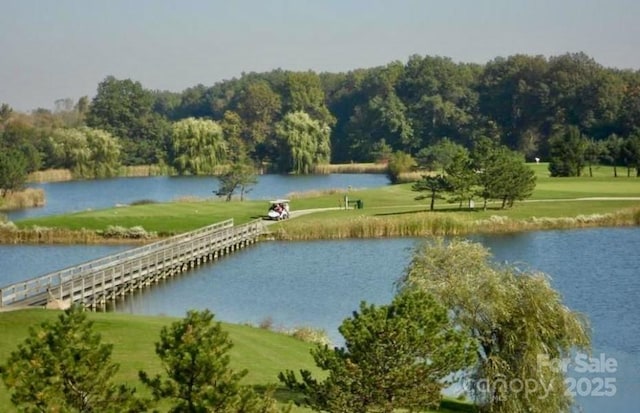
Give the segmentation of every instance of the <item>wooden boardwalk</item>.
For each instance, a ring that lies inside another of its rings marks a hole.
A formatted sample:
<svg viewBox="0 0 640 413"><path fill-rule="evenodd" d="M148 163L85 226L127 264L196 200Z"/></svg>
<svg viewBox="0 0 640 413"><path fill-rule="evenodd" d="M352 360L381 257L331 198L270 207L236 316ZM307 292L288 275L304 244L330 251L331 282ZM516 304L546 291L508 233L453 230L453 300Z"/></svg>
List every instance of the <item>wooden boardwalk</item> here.
<svg viewBox="0 0 640 413"><path fill-rule="evenodd" d="M157 242L91 261L75 266L9 285L0 288L0 309L8 309L33 306L43 306L57 300L63 303L82 303L88 307L102 307L109 301L150 285L168 277L172 277L185 271L256 242L263 230L261 219L236 227L231 219L187 233L179 235Z"/></svg>

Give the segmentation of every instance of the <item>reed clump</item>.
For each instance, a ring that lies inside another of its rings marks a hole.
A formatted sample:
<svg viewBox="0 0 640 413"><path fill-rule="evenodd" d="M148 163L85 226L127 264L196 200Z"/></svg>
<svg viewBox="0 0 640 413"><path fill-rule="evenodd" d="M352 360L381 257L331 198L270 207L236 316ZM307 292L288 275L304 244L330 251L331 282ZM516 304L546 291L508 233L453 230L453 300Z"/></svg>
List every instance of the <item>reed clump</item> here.
<svg viewBox="0 0 640 413"><path fill-rule="evenodd" d="M449 215L429 213L418 213L406 215L387 217L363 216L347 219L320 220L309 222L290 222L286 225L275 230L272 234L276 239L290 240L334 239L357 238L413 237L426 236L460 235L468 232L468 223L454 215Z"/></svg>
<svg viewBox="0 0 640 413"><path fill-rule="evenodd" d="M73 175L70 169L49 169L48 170L38 171L33 172L28 175L27 180L29 182L41 183L44 182L58 182L69 181L73 179Z"/></svg>
<svg viewBox="0 0 640 413"><path fill-rule="evenodd" d="M346 164L322 164L314 165L311 172L314 174L383 174L387 172L387 163L348 163Z"/></svg>
<svg viewBox="0 0 640 413"><path fill-rule="evenodd" d="M580 215L573 217L533 217L525 219L514 219L507 217L494 215L487 219L473 221L474 232L491 233L505 233L538 230L571 229L579 228L608 227L635 226L640 225L640 208L617 211L616 213L598 214Z"/></svg>
<svg viewBox="0 0 640 413"><path fill-rule="evenodd" d="M169 165L163 164L157 164L153 165L144 165L126 166L122 166L119 168L118 175L122 177L138 177L161 176L175 175L176 173L175 169Z"/></svg>
<svg viewBox="0 0 640 413"><path fill-rule="evenodd" d="M98 243L104 239L94 231L88 230L72 230L57 228L35 227L27 229L21 229L10 223L0 225L0 243L5 244L91 244Z"/></svg>
<svg viewBox="0 0 640 413"><path fill-rule="evenodd" d="M459 214L424 212L386 217L372 216L362 216L350 218L319 219L306 221L291 221L271 229L270 237L280 240L304 240L327 239L403 237L442 236L456 236L477 233L511 233L536 230L567 229L578 228L640 226L640 207L606 214L579 215L575 217L534 217L523 219L516 219L500 215L494 215L485 219L471 220Z"/></svg>
<svg viewBox="0 0 640 413"><path fill-rule="evenodd" d="M154 232L148 232L141 227L136 227L112 230L111 236L106 236L103 231L98 231L86 229L74 230L62 228L54 228L35 226L28 228L19 228L12 221L0 223L0 244L115 244L135 244L144 243L157 238L159 236Z"/></svg>
<svg viewBox="0 0 640 413"><path fill-rule="evenodd" d="M1 209L6 210L40 207L44 206L46 204L45 193L43 189L39 188L28 188L21 191L11 192L4 197L2 201Z"/></svg>
<svg viewBox="0 0 640 413"><path fill-rule="evenodd" d="M427 172L421 171L412 171L410 172L401 172L397 177L395 183L401 184L402 183L411 183L415 182L420 181Z"/></svg>

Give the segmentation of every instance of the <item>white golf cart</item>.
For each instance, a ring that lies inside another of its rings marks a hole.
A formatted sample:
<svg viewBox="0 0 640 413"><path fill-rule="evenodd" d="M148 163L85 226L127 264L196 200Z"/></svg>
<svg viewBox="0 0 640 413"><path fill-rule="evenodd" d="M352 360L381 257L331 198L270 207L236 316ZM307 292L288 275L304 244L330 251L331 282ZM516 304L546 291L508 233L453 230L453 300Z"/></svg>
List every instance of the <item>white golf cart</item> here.
<svg viewBox="0 0 640 413"><path fill-rule="evenodd" d="M270 201L270 206L267 215L269 219L276 220L281 220L290 218L290 213L289 200L285 199L278 199L276 200Z"/></svg>

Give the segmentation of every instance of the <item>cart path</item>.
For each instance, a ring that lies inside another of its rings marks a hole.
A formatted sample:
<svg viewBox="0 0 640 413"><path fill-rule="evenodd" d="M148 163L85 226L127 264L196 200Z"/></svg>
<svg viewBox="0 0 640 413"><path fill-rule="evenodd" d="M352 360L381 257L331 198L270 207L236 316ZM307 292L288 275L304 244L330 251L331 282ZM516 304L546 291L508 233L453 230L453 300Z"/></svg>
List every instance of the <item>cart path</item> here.
<svg viewBox="0 0 640 413"><path fill-rule="evenodd" d="M579 198L564 198L544 199L540 199L517 201L520 202L532 203L541 202L573 202L596 201L640 201L640 197L583 197ZM325 208L319 208L296 210L290 212L291 218L294 218L314 213L337 210L343 210L343 207L329 207ZM373 209L404 208L424 208L426 204L408 204L404 205L380 206L369 207L368 209ZM265 220L265 225L269 225L282 221ZM489 204L495 203L499 203L502 201L490 201Z"/></svg>

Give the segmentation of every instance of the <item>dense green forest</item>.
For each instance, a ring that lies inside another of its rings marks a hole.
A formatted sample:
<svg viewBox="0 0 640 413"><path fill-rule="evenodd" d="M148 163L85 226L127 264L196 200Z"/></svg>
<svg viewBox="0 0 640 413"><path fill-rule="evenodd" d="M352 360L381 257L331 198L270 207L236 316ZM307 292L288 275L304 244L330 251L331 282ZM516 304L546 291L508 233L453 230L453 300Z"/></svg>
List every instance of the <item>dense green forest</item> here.
<svg viewBox="0 0 640 413"><path fill-rule="evenodd" d="M15 112L7 103L0 107L0 147L5 169L24 168L27 172L51 168L69 168L77 177L101 177L114 175L120 165L160 164L170 166L179 174L211 174L216 166L243 163L268 166L273 171L307 173L313 164L381 161L399 151L420 159L420 154L445 140L471 149L482 137L521 153L529 162L537 158L551 162L550 173L555 176L578 176L587 166L602 163L640 170L640 72L604 67L582 52L551 57L522 55L497 58L485 64L458 63L446 57L413 55L405 62L396 61L383 66L340 73L293 72L279 69L264 73L243 73L240 77L222 81L211 86L197 85L180 92L149 90L135 80L107 77L98 85L95 97L56 100L54 110L37 109L28 114Z"/></svg>

